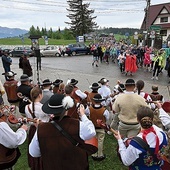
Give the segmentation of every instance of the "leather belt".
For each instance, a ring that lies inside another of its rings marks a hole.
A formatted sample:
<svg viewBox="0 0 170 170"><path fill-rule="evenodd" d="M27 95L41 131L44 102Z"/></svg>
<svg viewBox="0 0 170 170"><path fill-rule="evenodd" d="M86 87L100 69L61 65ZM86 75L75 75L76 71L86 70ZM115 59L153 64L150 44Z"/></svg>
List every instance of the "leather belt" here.
<svg viewBox="0 0 170 170"><path fill-rule="evenodd" d="M123 124L128 125L138 125L140 123L136 122L138 123L128 123L121 121Z"/></svg>

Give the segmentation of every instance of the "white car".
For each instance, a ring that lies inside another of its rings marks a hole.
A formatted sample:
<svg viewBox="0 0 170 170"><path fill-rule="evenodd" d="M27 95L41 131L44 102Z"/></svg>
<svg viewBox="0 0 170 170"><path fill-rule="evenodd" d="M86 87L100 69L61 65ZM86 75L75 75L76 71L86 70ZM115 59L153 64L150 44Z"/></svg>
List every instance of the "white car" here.
<svg viewBox="0 0 170 170"><path fill-rule="evenodd" d="M59 47L57 46L47 46L47 47L41 50L40 49L40 54L42 57L51 56L56 57L54 56L58 57L61 57L61 52Z"/></svg>

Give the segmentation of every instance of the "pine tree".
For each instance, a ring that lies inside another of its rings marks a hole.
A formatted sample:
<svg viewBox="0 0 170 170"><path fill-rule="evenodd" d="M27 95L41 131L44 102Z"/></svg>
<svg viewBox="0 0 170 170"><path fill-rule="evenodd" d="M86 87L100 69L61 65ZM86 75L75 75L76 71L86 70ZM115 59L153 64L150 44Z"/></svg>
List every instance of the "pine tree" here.
<svg viewBox="0 0 170 170"><path fill-rule="evenodd" d="M70 25L70 30L73 32L74 36L79 36L92 32L96 27L97 29L97 25L94 21L94 18L95 20L96 16L92 16L92 15L94 12L94 10L89 10L90 3L83 4L83 0L68 0L67 2L69 5L69 9L66 10L69 12L69 16L68 14L67 17L70 18L71 22L65 22L65 23Z"/></svg>

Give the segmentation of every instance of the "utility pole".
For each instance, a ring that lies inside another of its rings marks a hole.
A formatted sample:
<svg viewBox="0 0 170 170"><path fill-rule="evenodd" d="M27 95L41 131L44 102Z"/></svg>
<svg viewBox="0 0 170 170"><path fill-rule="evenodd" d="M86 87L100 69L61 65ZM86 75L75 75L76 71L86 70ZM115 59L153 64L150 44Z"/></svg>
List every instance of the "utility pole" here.
<svg viewBox="0 0 170 170"><path fill-rule="evenodd" d="M149 11L151 0L146 0L147 4L145 10L145 30L144 30L145 32L144 43L143 43L145 46L146 42L146 41L148 37L149 23L149 14L150 16Z"/></svg>

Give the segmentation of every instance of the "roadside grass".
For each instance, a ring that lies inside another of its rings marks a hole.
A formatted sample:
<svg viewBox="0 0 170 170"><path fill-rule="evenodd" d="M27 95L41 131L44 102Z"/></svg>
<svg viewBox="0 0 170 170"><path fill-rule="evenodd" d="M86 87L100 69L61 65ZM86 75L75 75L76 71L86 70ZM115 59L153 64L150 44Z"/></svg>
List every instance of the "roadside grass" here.
<svg viewBox="0 0 170 170"><path fill-rule="evenodd" d="M117 142L113 136L112 135L110 136L106 134L105 140L104 143L104 152L106 155L106 159L100 162L96 161L93 161L91 157L89 155L89 162L90 170L128 170L128 168L123 165L122 164L117 155L116 148L117 150ZM16 164L14 168L16 170L30 170L29 166L28 168L27 155L28 149L28 145L27 140L24 144L19 147L22 155L21 156Z"/></svg>
<svg viewBox="0 0 170 170"><path fill-rule="evenodd" d="M1 38L0 41L0 46L3 45L23 45L21 46L27 45L31 45L31 40L28 38L24 38L24 41L20 40L22 39L18 37L19 38ZM48 39L48 45L64 45L62 44L66 45L74 43L76 43L76 40L75 39L71 40L57 39ZM125 37L122 35L115 34L114 37L115 35L116 40L118 40L118 41L123 38ZM39 41L39 45L45 45L45 42L43 38L40 38ZM87 46L90 43L94 43L94 40L90 40L92 41L86 41Z"/></svg>

